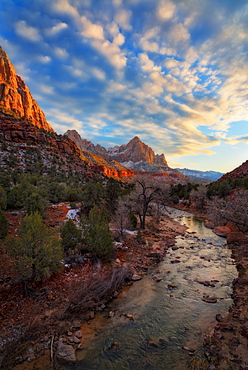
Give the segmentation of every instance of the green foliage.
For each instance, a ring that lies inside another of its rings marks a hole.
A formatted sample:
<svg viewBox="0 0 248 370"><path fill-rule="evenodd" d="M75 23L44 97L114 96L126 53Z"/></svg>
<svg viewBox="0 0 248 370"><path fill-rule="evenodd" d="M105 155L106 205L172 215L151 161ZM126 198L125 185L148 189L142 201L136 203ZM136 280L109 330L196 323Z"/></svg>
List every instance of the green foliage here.
<svg viewBox="0 0 248 370"><path fill-rule="evenodd" d="M61 231L62 245L65 251L71 250L75 249L82 239L82 231L78 228L76 226L74 222L70 219L71 220L66 221Z"/></svg>
<svg viewBox="0 0 248 370"><path fill-rule="evenodd" d="M132 212L130 212L129 217L130 224L133 229L136 229L137 225L137 219L134 213Z"/></svg>
<svg viewBox="0 0 248 370"><path fill-rule="evenodd" d="M176 202L180 199L188 199L190 198L190 194L192 190L197 190L199 184L196 184L188 183L185 185L179 184L175 185L171 185L169 194L173 201L174 200Z"/></svg>
<svg viewBox="0 0 248 370"><path fill-rule="evenodd" d="M8 231L8 222L3 212L0 207L0 239L4 239L7 235Z"/></svg>
<svg viewBox="0 0 248 370"><path fill-rule="evenodd" d="M95 206L101 207L102 208L104 206L105 190L102 184L100 183L88 183L83 186L82 197L82 211L88 215L91 209Z"/></svg>
<svg viewBox="0 0 248 370"><path fill-rule="evenodd" d="M112 178L109 178L106 185L105 194L106 207L108 211L110 214L114 214L117 208L118 202L118 197L120 196L121 192L121 187L119 181L116 180Z"/></svg>
<svg viewBox="0 0 248 370"><path fill-rule="evenodd" d="M84 235L84 240L86 244L87 248L92 254L92 255L101 259L105 259L109 260L114 254L113 241L111 233L108 226L108 218L96 205L90 210L88 218L84 217L83 216L82 220Z"/></svg>
<svg viewBox="0 0 248 370"><path fill-rule="evenodd" d="M241 188L248 189L248 179L247 177L245 178L239 178L233 179L231 178L216 182L209 184L208 187L207 195L209 198L213 196L217 196L221 198L222 198L230 194L231 190Z"/></svg>
<svg viewBox="0 0 248 370"><path fill-rule="evenodd" d="M0 188L0 209L5 210L7 207L7 195L5 190L1 185Z"/></svg>
<svg viewBox="0 0 248 370"><path fill-rule="evenodd" d="M44 224L40 215L36 212L25 217L22 222L18 231L18 238L10 237L7 240L6 244L8 253L13 259L15 268L18 272L22 282L27 283L36 281L38 282L50 277L53 272L57 272L61 267L60 262L63 255L61 245L59 238L54 236L53 232Z"/></svg>

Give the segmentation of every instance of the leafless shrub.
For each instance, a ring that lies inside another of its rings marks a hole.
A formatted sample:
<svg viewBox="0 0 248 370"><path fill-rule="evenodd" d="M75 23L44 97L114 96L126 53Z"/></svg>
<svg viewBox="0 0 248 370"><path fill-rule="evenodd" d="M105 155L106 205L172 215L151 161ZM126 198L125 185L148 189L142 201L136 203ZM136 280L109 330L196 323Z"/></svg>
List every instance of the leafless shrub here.
<svg viewBox="0 0 248 370"><path fill-rule="evenodd" d="M70 288L71 294L69 298L68 303L63 309L61 313L61 319L69 318L74 315L79 313L81 314L87 312L90 308L94 308L101 302L109 300L114 295L115 291L119 290L124 284L126 279L130 276L130 269L127 267L123 267L121 268L114 268L111 272L107 274L100 271L89 279L83 282L77 281L72 283L71 290Z"/></svg>

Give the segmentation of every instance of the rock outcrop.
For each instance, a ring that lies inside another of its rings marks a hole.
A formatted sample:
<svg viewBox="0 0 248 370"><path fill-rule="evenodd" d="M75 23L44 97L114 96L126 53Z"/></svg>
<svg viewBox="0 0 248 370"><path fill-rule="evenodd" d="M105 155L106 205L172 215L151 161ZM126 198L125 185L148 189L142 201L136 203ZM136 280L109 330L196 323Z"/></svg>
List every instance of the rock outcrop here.
<svg viewBox="0 0 248 370"><path fill-rule="evenodd" d="M126 144L120 146L116 146L113 148L109 148L108 151L109 156L113 157L117 161L121 163L126 163L131 162L135 163L139 162L144 161L150 164L155 165L163 166L167 167L168 165L163 154L161 155L155 155L154 151L149 146L144 143L136 136Z"/></svg>
<svg viewBox="0 0 248 370"><path fill-rule="evenodd" d="M221 177L218 181L219 182L230 178L234 179L239 178L244 178L248 177L248 160L246 160L243 164L236 168L232 171L227 173Z"/></svg>
<svg viewBox="0 0 248 370"><path fill-rule="evenodd" d="M54 132L54 131L47 121L45 115L36 102L33 98L28 88L24 82L21 77L16 74L15 70L6 53L0 45L0 111L11 116L18 118L23 118L39 128L41 128L47 131Z"/></svg>

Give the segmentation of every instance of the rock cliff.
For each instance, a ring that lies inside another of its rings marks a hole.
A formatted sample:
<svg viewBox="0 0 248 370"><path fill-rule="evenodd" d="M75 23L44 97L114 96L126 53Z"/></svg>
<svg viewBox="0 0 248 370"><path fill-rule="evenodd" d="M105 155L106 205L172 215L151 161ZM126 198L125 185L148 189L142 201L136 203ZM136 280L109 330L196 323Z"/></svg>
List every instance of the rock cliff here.
<svg viewBox="0 0 248 370"><path fill-rule="evenodd" d="M0 45L0 111L4 113L12 116L18 118L23 118L39 128L41 128L47 131L54 132L54 131L47 121L45 115L36 102L33 98L28 88L24 82L21 77L16 74L15 70L6 53Z"/></svg>
<svg viewBox="0 0 248 370"><path fill-rule="evenodd" d="M243 164L236 168L232 171L227 173L221 177L218 181L226 180L226 179L230 178L234 179L239 178L247 178L248 176L248 160L246 160Z"/></svg>

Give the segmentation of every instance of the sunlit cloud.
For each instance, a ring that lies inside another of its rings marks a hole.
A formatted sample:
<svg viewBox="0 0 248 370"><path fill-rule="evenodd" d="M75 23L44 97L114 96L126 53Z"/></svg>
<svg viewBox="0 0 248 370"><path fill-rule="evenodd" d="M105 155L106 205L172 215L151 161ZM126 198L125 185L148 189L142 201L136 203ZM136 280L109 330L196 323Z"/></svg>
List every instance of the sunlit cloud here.
<svg viewBox="0 0 248 370"><path fill-rule="evenodd" d="M25 20L19 20L15 25L15 29L16 33L20 36L28 39L31 41L37 42L41 40L41 37L38 30L34 27L28 26Z"/></svg>

